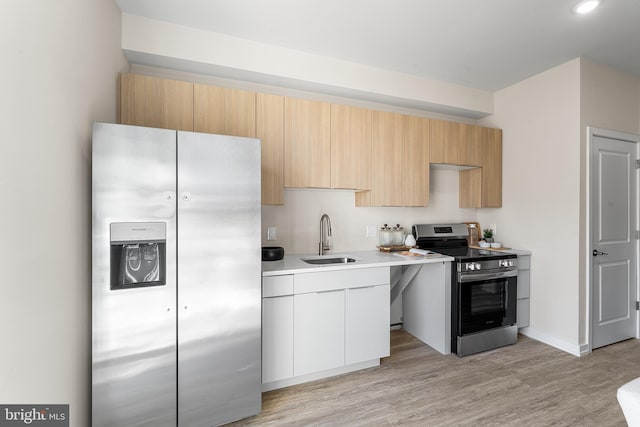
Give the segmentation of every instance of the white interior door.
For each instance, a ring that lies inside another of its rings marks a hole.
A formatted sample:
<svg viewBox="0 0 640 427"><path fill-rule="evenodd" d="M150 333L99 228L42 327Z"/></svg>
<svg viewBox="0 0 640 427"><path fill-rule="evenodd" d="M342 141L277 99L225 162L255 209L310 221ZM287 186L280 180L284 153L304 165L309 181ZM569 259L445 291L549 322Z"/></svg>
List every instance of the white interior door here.
<svg viewBox="0 0 640 427"><path fill-rule="evenodd" d="M637 290L637 271L638 241L636 237L637 223L637 184L638 174L635 161L638 157L638 139L628 135L591 129L591 261L591 340L592 348L596 348L634 337L636 333L637 317L636 306Z"/></svg>

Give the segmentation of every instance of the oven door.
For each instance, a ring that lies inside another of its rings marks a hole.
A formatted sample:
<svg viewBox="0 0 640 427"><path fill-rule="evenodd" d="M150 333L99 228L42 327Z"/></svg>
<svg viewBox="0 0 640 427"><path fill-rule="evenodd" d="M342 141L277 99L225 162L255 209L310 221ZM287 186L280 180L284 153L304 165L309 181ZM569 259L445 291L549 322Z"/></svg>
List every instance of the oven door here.
<svg viewBox="0 0 640 427"><path fill-rule="evenodd" d="M457 331L459 336L499 327L512 325L516 323L517 285L517 270L508 272L482 273L461 274L458 279L458 323Z"/></svg>

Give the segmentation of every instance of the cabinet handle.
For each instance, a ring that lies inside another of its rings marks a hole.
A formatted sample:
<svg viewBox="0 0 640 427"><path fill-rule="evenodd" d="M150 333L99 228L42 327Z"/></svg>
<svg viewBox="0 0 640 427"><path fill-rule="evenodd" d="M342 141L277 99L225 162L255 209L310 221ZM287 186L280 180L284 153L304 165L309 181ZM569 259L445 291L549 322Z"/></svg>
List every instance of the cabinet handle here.
<svg viewBox="0 0 640 427"><path fill-rule="evenodd" d="M368 286L356 287L350 288L346 288L350 290L360 289L364 289L373 288L377 286L375 285L370 285Z"/></svg>
<svg viewBox="0 0 640 427"><path fill-rule="evenodd" d="M344 290L345 289L335 289L333 290L316 291L315 293L317 294L320 294L336 292L340 292Z"/></svg>

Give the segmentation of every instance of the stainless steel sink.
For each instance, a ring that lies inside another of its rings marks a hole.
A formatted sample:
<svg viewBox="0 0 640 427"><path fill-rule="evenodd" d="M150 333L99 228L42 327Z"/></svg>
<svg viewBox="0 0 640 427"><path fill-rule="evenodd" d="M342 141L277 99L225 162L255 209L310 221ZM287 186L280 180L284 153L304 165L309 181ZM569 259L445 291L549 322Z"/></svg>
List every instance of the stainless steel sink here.
<svg viewBox="0 0 640 427"><path fill-rule="evenodd" d="M347 257L333 257L331 258L301 258L301 260L309 264L319 265L330 264L344 264L349 263L356 262L356 259Z"/></svg>

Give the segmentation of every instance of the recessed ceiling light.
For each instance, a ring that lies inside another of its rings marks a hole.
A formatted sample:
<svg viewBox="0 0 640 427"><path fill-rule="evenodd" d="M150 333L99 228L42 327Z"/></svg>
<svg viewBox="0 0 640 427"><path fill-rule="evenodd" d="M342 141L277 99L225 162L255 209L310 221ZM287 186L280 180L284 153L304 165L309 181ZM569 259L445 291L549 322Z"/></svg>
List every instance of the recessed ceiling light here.
<svg viewBox="0 0 640 427"><path fill-rule="evenodd" d="M582 0L574 6L573 11L578 14L586 14L592 11L596 8L598 7L601 2L600 0Z"/></svg>

